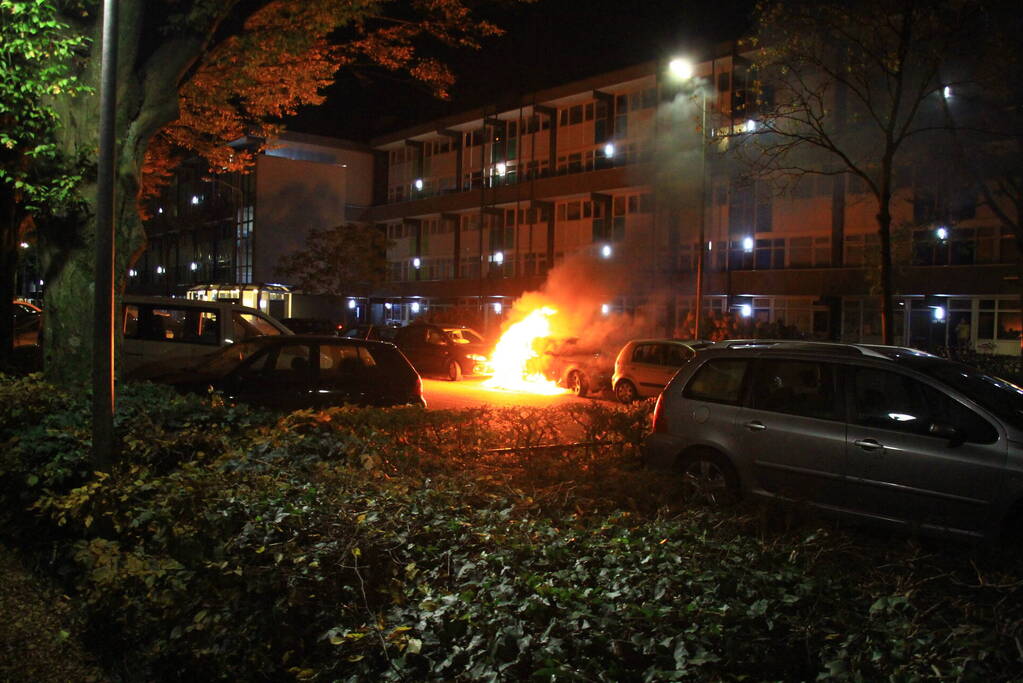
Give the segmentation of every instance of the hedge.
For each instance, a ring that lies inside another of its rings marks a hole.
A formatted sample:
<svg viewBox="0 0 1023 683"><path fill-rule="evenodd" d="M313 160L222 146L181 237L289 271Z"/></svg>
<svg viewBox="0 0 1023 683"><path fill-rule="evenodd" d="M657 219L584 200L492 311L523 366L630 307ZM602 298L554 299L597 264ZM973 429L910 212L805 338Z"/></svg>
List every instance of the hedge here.
<svg viewBox="0 0 1023 683"><path fill-rule="evenodd" d="M636 448L649 422L650 403L627 408L594 401L567 409L435 411L355 408L278 415L209 398L182 397L154 385L126 386L118 401L119 465L103 474L89 468L88 402L31 378L0 380L0 500L4 537L40 558L40 567L63 579L89 622L89 644L113 675L129 680L593 680L597 681L1006 679L1023 671L1020 562L1013 552L882 537L873 532L838 528L795 509L763 508L747 503L724 511L684 501L677 481L642 470ZM507 452L501 448L571 441L613 441L615 447Z"/></svg>

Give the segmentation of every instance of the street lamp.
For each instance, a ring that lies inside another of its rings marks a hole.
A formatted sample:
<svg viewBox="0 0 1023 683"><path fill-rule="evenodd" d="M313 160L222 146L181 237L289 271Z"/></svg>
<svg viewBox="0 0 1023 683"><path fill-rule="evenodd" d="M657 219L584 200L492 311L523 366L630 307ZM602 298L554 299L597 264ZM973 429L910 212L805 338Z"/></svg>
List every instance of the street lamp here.
<svg viewBox="0 0 1023 683"><path fill-rule="evenodd" d="M699 95L701 106L700 151L700 174L701 180L699 202L699 227L697 258L697 264L693 335L694 339L700 339L703 304L703 285L706 247L705 224L706 182L706 147L707 101L706 91L695 79L695 65L689 60L682 58L674 58L669 63L669 72L675 81L691 83Z"/></svg>

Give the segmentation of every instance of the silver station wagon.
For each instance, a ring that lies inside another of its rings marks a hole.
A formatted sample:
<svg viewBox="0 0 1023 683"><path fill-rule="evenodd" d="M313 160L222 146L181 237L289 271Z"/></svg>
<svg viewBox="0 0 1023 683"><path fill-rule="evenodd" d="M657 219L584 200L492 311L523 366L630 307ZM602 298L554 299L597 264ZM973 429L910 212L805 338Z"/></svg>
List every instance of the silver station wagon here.
<svg viewBox="0 0 1023 683"><path fill-rule="evenodd" d="M713 501L742 494L803 501L838 514L931 534L991 539L1006 533L1018 539L1023 533L1023 389L975 369L910 349L895 347L784 341L735 341L718 343L700 352L678 372L659 397L653 418L653 432L644 443L646 465L678 472L701 496Z"/></svg>

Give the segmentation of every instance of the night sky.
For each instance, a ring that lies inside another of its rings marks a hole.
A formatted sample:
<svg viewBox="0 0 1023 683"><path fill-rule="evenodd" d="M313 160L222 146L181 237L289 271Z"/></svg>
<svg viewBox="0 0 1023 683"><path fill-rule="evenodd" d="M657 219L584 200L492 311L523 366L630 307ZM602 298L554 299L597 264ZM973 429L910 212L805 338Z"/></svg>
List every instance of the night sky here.
<svg viewBox="0 0 1023 683"><path fill-rule="evenodd" d="M457 80L448 102L438 101L419 87L378 76L369 82L346 73L339 74L336 84L327 90L328 102L320 107L306 108L286 125L292 130L361 141L421 122L475 108L502 95L526 93L678 53L699 55L714 43L738 37L748 29L751 0L720 0L715 3L699 3L682 0L540 0L533 4L513 4L486 15L508 32L504 36L488 40L480 52L465 51L445 58L455 70Z"/></svg>

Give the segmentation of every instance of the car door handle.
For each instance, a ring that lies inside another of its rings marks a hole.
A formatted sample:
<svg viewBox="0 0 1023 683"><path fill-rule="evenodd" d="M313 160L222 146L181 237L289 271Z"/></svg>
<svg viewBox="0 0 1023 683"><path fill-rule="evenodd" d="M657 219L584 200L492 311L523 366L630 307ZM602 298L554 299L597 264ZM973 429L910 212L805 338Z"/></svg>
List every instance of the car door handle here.
<svg viewBox="0 0 1023 683"><path fill-rule="evenodd" d="M879 450L884 448L882 444L873 439L863 439L861 440L854 441L854 444L864 450L869 451Z"/></svg>
<svg viewBox="0 0 1023 683"><path fill-rule="evenodd" d="M744 425L748 430L753 431L762 431L766 429L766 426L758 420L754 420L746 423Z"/></svg>

